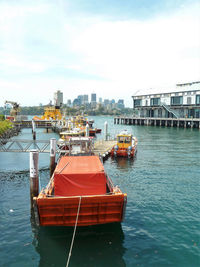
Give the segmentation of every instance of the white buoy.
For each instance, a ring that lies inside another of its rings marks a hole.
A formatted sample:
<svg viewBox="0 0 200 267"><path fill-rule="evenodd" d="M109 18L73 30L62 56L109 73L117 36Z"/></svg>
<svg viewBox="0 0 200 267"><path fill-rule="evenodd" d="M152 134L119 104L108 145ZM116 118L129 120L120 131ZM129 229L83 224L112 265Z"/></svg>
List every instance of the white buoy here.
<svg viewBox="0 0 200 267"><path fill-rule="evenodd" d="M56 140L55 138L51 138L50 141L50 177L51 177L55 169L55 165L56 149Z"/></svg>
<svg viewBox="0 0 200 267"><path fill-rule="evenodd" d="M37 150L31 150L30 153L30 193L31 203L33 203L33 197L34 197L38 196L39 190L39 177L38 164L39 154Z"/></svg>
<svg viewBox="0 0 200 267"><path fill-rule="evenodd" d="M104 140L107 141L108 139L108 125L107 120L104 124Z"/></svg>

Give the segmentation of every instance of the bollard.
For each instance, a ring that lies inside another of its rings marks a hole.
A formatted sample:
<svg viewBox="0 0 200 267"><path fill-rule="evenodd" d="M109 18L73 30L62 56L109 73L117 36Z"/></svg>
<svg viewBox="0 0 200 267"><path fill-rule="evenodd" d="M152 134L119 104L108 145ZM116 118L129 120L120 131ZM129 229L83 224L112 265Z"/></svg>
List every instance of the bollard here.
<svg viewBox="0 0 200 267"><path fill-rule="evenodd" d="M86 137L89 137L89 124L87 122L86 129Z"/></svg>
<svg viewBox="0 0 200 267"><path fill-rule="evenodd" d="M52 176L55 169L55 165L56 149L56 140L55 138L51 138L50 141L50 179L51 177Z"/></svg>
<svg viewBox="0 0 200 267"><path fill-rule="evenodd" d="M39 179L38 164L39 154L37 150L31 150L30 153L30 191L31 207L33 206L33 197L37 197L39 192Z"/></svg>
<svg viewBox="0 0 200 267"><path fill-rule="evenodd" d="M32 130L33 136L33 140L36 140L36 128L35 130L36 126L35 128L35 122L36 121L32 120Z"/></svg>
<svg viewBox="0 0 200 267"><path fill-rule="evenodd" d="M108 137L108 125L107 120L104 124L104 140L107 141Z"/></svg>

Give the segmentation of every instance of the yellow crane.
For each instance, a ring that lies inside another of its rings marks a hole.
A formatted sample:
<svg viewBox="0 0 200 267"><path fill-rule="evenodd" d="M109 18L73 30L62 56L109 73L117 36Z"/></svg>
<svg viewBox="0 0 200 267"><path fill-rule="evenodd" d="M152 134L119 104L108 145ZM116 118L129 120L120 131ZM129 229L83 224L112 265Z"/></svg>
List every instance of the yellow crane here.
<svg viewBox="0 0 200 267"><path fill-rule="evenodd" d="M12 106L11 110L10 111L10 116L14 117L14 120L16 120L16 116L19 114L20 110L20 106L17 102L11 101L7 101L6 99L5 104L5 105L8 104Z"/></svg>

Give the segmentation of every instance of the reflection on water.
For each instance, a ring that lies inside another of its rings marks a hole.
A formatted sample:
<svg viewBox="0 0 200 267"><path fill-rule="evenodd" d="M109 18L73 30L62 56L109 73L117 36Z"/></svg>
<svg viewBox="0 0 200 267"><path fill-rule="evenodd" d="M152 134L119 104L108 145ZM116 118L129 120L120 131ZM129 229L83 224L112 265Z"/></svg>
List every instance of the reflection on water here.
<svg viewBox="0 0 200 267"><path fill-rule="evenodd" d="M78 227L76 233L71 257L70 262L70 266L93 266L117 266L121 267L126 266L123 257L125 250L123 246L124 234L120 223L114 223L116 224L111 224L96 226L82 227ZM66 265L71 243L74 227L37 227L32 223L32 230L34 234L33 244L37 252L40 256L39 266L59 266L61 267Z"/></svg>
<svg viewBox="0 0 200 267"><path fill-rule="evenodd" d="M112 158L111 163L113 164L117 163L116 164L119 169L125 170L129 170L127 169L130 168L134 165L134 159L130 158L129 160L129 158L121 157L115 157L117 158Z"/></svg>

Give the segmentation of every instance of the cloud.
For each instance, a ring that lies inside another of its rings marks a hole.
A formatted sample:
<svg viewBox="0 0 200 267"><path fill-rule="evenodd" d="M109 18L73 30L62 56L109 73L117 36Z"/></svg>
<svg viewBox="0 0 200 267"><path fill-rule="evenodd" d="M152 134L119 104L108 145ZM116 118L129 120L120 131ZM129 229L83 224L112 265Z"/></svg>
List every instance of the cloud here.
<svg viewBox="0 0 200 267"><path fill-rule="evenodd" d="M131 104L131 95L139 89L191 81L199 80L200 66L200 22L199 18L200 4L195 4L188 5L188 1L184 6L174 10L170 15L157 12L145 19L137 16L130 17L130 11L127 18L120 19L120 13L112 19L101 10L96 16L91 12L71 12L70 2L61 1L57 4L49 1L41 1L39 5L33 1L28 3L20 1L12 5L7 1L0 5L0 90L4 92L4 97L9 98L11 93L12 99L22 96L20 100L23 105L27 104L31 105L41 103L47 103L58 88L64 92L65 99L73 99L79 94L96 92L98 97L109 98L125 98L127 103ZM29 87L29 94L26 93ZM45 88L48 92L44 93Z"/></svg>
<svg viewBox="0 0 200 267"><path fill-rule="evenodd" d="M185 10L179 14L175 14L169 17L158 17L154 19L146 21L138 21L134 20L113 22L107 21L97 23L88 28L73 40L72 44L72 48L84 58L83 62L84 68L91 72L98 72L107 79L131 86L143 84L145 86L159 83L176 82L181 79L187 79L196 78L199 73L199 51L200 43L199 36L200 24L196 9L190 9L186 14ZM193 63L191 66L191 60Z"/></svg>

